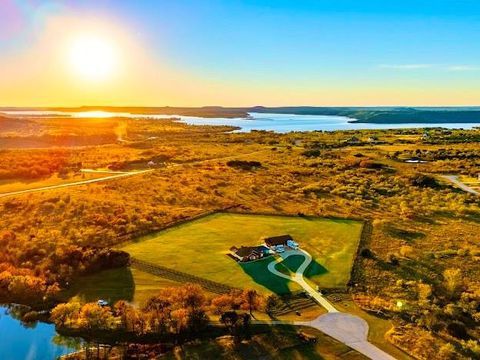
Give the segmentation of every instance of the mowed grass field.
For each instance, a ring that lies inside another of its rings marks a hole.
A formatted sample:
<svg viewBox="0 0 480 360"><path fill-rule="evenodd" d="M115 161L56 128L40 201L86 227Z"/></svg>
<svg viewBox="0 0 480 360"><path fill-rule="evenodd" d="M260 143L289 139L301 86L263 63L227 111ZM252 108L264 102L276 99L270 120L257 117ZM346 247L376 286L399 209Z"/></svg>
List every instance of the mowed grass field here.
<svg viewBox="0 0 480 360"><path fill-rule="evenodd" d="M348 220L300 217L270 216L222 213L218 213L165 230L155 234L140 238L122 248L135 258L188 273L235 287L256 289L264 293L274 292L281 293L299 289L298 285L285 279L280 278L268 272L267 265L273 258L269 258L254 262L241 264L226 256L231 246L249 246L260 245L262 237L290 234L303 248L310 253L315 261L307 270L307 277L322 287L343 287L348 282L351 268L362 229L362 222Z"/></svg>
<svg viewBox="0 0 480 360"><path fill-rule="evenodd" d="M111 305L119 300L126 300L140 306L144 305L148 299L158 294L159 289L164 288L181 286L181 283L175 282L134 269L126 268L106 270L92 275L82 277L76 281L70 288L61 293L61 300L66 301L72 298L75 298L82 302L95 302L100 299L106 299Z"/></svg>

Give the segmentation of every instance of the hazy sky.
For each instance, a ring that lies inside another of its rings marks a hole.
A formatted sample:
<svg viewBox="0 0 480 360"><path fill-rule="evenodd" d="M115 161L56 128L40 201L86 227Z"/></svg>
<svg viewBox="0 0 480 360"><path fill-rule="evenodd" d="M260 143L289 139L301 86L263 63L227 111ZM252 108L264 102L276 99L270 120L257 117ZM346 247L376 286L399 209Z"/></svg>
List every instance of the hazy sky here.
<svg viewBox="0 0 480 360"><path fill-rule="evenodd" d="M480 0L414 0L393 1L388 0L247 1L157 0L153 1L119 0L48 1L36 0L0 0L0 106L155 105L189 106L210 105L242 106L259 105L480 105Z"/></svg>

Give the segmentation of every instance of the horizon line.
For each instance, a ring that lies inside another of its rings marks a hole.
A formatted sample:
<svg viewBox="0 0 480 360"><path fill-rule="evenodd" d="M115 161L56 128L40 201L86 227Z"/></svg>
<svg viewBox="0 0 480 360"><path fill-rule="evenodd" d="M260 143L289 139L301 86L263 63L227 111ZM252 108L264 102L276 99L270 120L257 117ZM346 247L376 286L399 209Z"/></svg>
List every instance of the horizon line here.
<svg viewBox="0 0 480 360"><path fill-rule="evenodd" d="M242 106L220 105L208 105L190 106L178 105L174 106L170 105L87 105L65 106L48 105L18 106L0 105L0 109L67 109L90 108L193 108L211 108L240 109L263 108L390 108L394 107L399 108L469 108L480 107L480 104L474 105L406 105L402 104L400 105L262 105Z"/></svg>

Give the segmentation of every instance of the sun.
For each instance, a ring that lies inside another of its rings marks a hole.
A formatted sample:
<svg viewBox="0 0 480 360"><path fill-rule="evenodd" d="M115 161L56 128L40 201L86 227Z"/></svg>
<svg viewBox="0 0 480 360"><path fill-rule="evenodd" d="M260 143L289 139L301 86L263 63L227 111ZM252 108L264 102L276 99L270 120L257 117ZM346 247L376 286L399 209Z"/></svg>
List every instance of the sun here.
<svg viewBox="0 0 480 360"><path fill-rule="evenodd" d="M114 75L118 65L118 56L114 41L97 35L83 35L72 40L68 54L69 58L69 62L71 69L75 76L83 80L99 82L107 79Z"/></svg>

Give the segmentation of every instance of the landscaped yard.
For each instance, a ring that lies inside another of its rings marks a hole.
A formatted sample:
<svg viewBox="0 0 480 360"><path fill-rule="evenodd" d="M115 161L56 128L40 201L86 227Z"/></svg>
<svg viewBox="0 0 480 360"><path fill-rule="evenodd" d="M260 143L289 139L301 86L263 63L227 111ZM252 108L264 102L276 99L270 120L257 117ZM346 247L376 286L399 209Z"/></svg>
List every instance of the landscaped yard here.
<svg viewBox="0 0 480 360"><path fill-rule="evenodd" d="M250 246L259 245L261 237L289 234L299 243L301 247L310 253L315 261L307 270L307 276L322 287L343 287L348 282L351 268L363 224L358 221L317 218L252 215L221 213L211 215L140 239L122 248L135 258L157 264L236 287L253 288L265 293L272 292L282 293L299 289L296 284L285 279L281 279L268 271L267 264L273 259L269 258L251 263L237 263L225 255L231 246ZM290 266L298 266L292 258Z"/></svg>

